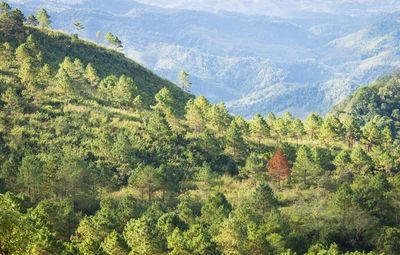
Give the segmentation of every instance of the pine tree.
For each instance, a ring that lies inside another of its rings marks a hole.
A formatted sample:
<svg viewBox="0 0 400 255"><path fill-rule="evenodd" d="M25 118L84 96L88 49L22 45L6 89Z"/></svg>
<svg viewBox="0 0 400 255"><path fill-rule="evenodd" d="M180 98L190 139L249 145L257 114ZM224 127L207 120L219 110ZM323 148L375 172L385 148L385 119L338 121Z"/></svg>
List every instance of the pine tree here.
<svg viewBox="0 0 400 255"><path fill-rule="evenodd" d="M361 141L365 146L366 144L367 152L371 152L373 148L381 143L382 136L381 132L375 122L371 121L364 126L363 131L363 136L361 140Z"/></svg>
<svg viewBox="0 0 400 255"><path fill-rule="evenodd" d="M133 94L135 89L134 87L133 80L129 77L124 76L126 75L122 75L117 83L113 89L113 101L119 106L125 108L131 104L133 100Z"/></svg>
<svg viewBox="0 0 400 255"><path fill-rule="evenodd" d="M193 131L194 129L195 138L197 139L199 132L200 134L203 130L205 125L205 121L203 113L200 107L196 105L193 99L190 99L187 103L186 108L185 106L186 112L185 117L187 122L191 128Z"/></svg>
<svg viewBox="0 0 400 255"><path fill-rule="evenodd" d="M167 115L170 114L176 114L176 108L175 101L172 94L171 93L166 87L164 87L155 95L156 105L151 107L154 109L156 109L162 112Z"/></svg>
<svg viewBox="0 0 400 255"><path fill-rule="evenodd" d="M96 69L93 67L91 63L88 63L87 67L86 68L85 77L92 88L97 88L98 84L99 84L100 78L98 77Z"/></svg>
<svg viewBox="0 0 400 255"><path fill-rule="evenodd" d="M28 25L35 26L39 25L39 22L35 15L31 14L28 16L27 23Z"/></svg>
<svg viewBox="0 0 400 255"><path fill-rule="evenodd" d="M57 88L58 92L62 95L63 95L64 104L68 104L70 101L71 96L73 96L75 92L75 88L73 80L71 78L68 73L61 65L57 73L55 81Z"/></svg>
<svg viewBox="0 0 400 255"><path fill-rule="evenodd" d="M274 121L274 123L273 128L275 132L277 145L278 144L280 144L283 138L287 136L289 132L289 126L287 126L287 121L284 119L280 117Z"/></svg>
<svg viewBox="0 0 400 255"><path fill-rule="evenodd" d="M50 18L50 17L45 9L42 8L37 12L36 17L39 22L39 25L43 28L48 28L51 23Z"/></svg>
<svg viewBox="0 0 400 255"><path fill-rule="evenodd" d="M304 124L305 126L305 130L312 140L317 140L319 135L319 130L323 122L322 118L316 113L311 113L307 118Z"/></svg>
<svg viewBox="0 0 400 255"><path fill-rule="evenodd" d="M257 113L254 117L252 121L250 123L250 131L252 135L252 136L256 138L258 142L258 148L260 149L261 138L262 139L268 137L269 137L270 131L270 129L268 125L261 115Z"/></svg>
<svg viewBox="0 0 400 255"><path fill-rule="evenodd" d="M361 132L360 127L356 121L352 118L350 117L346 119L345 123L344 121L345 135L345 139L347 142L349 147L351 148L355 142L356 141L361 138Z"/></svg>
<svg viewBox="0 0 400 255"><path fill-rule="evenodd" d="M77 32L78 35L79 31L85 29L84 25L79 22L76 22L72 25L74 25L75 29Z"/></svg>
<svg viewBox="0 0 400 255"><path fill-rule="evenodd" d="M181 71L178 76L179 84L181 84L183 90L188 91L189 91L190 88L192 83L189 81L188 76L189 76L186 72L185 70L181 70Z"/></svg>
<svg viewBox="0 0 400 255"><path fill-rule="evenodd" d="M292 123L290 127L291 132L296 139L297 143L298 146L299 142L299 141L306 133L304 126L301 120L297 118L292 122Z"/></svg>
<svg viewBox="0 0 400 255"><path fill-rule="evenodd" d="M267 165L268 171L268 175L270 175L274 180L278 182L278 187L280 190L281 186L281 181L289 177L290 175L290 169L288 161L285 155L278 149L275 154L269 161Z"/></svg>
<svg viewBox="0 0 400 255"><path fill-rule="evenodd" d="M120 41L118 37L114 35L110 32L108 32L105 37L105 41L109 44L113 46L114 48L118 50L119 49L123 48L122 42Z"/></svg>
<svg viewBox="0 0 400 255"><path fill-rule="evenodd" d="M8 3L3 1L3 2L0 3L0 14L3 15L9 12L10 10L11 12L11 7Z"/></svg>
<svg viewBox="0 0 400 255"><path fill-rule="evenodd" d="M372 165L372 160L370 156L359 146L358 146L354 148L355 149L351 152L350 156L352 164L356 171L355 172L356 174L360 174L364 175L368 174L368 170L371 169Z"/></svg>
<svg viewBox="0 0 400 255"><path fill-rule="evenodd" d="M331 142L335 141L339 141L342 139L344 132L343 124L342 124L337 116L333 114L330 114L324 121L319 131L320 135L320 139L321 139L328 143Z"/></svg>
<svg viewBox="0 0 400 255"><path fill-rule="evenodd" d="M231 121L231 116L230 116L224 103L222 102L220 103L212 106L209 112L207 117L208 121L206 124L208 124L208 129L213 130L215 135L224 135L226 130L229 126Z"/></svg>
<svg viewBox="0 0 400 255"><path fill-rule="evenodd" d="M263 159L264 158L258 157L260 156L253 152L247 157L246 161L245 166L241 169L240 174L246 177L250 178L254 186L255 188L257 184L257 183L266 181L265 180L265 176L266 178L265 171L265 163Z"/></svg>
<svg viewBox="0 0 400 255"><path fill-rule="evenodd" d="M245 142L242 135L241 131L237 123L233 120L225 135L226 147L227 151L231 154L234 160L239 160L243 158L243 154L245 147Z"/></svg>
<svg viewBox="0 0 400 255"><path fill-rule="evenodd" d="M297 152L297 155L296 160L292 169L291 175L294 182L297 183L302 183L302 187L307 187L312 184L316 184L316 179L320 174L319 170L320 171L317 167L317 165L313 162L311 153L309 149L309 148L304 145L302 145Z"/></svg>
<svg viewBox="0 0 400 255"><path fill-rule="evenodd" d="M382 138L383 146L385 150L390 150L393 145L393 137L392 130L387 126L383 129L382 134Z"/></svg>
<svg viewBox="0 0 400 255"><path fill-rule="evenodd" d="M270 187L267 183L263 183L259 185L258 185L254 193L253 194L253 202L254 206L257 210L261 211L261 215L265 215L265 213L278 205L278 201L275 196L274 193Z"/></svg>

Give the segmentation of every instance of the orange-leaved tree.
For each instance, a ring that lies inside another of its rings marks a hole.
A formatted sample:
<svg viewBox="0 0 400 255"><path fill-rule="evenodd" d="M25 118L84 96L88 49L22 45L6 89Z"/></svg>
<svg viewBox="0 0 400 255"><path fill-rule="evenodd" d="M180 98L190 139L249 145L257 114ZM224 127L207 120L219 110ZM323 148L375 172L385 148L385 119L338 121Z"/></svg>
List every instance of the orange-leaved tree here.
<svg viewBox="0 0 400 255"><path fill-rule="evenodd" d="M281 180L282 180L286 179L290 174L289 165L288 161L285 155L278 149L275 154L269 161L267 165L268 170L267 174L271 176L274 180L278 182L278 187L280 190L280 186Z"/></svg>

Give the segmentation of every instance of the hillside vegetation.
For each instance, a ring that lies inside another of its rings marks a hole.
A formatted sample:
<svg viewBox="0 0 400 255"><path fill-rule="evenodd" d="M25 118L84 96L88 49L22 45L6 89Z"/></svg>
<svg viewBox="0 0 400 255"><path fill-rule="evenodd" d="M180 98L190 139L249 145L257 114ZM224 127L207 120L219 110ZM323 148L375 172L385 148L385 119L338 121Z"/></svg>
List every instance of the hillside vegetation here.
<svg viewBox="0 0 400 255"><path fill-rule="evenodd" d="M124 43L124 52L130 57L142 63L161 76L176 82L180 71L185 68L195 86L190 89L196 95L203 95L213 103L225 102L229 111L250 119L257 112L264 115L271 111L281 116L287 109L296 117L305 119L310 112L318 112L324 115L358 88L370 84L383 75L400 68L400 49L398 44L400 32L398 1L342 1L333 4L328 1L262 1L230 0L229 5L222 1L172 1L119 0L112 2L105 0L81 0L69 1L47 0L11 0L20 8L28 13L35 12L42 6L48 9L53 21L53 27L71 33L75 31L73 23L78 21L85 25L85 29L79 31L80 36L101 43L106 42L95 35L99 31L116 33ZM240 13L248 8L253 8L265 15L247 15ZM233 12L222 11L232 9L237 10ZM240 2L250 2L240 6Z"/></svg>
<svg viewBox="0 0 400 255"><path fill-rule="evenodd" d="M313 112L304 122L288 113L281 117L257 114L250 120L228 114L224 104L210 104L204 96L194 98L114 51L63 33L53 31L45 25L40 28L24 23L24 16L16 9L12 10L3 2L0 6L0 212L0 254L304 254L400 254L400 148L395 126L380 122L361 113L352 117L342 114L331 114L324 118ZM379 81L397 90L400 85L395 74Z"/></svg>
<svg viewBox="0 0 400 255"><path fill-rule="evenodd" d="M387 75L381 78L376 82L368 86L360 88L352 95L335 107L333 111L344 118L348 117L352 117L360 123L364 124L368 122L373 121L377 123L381 126L387 126L393 131L397 132L397 136L400 136L400 88L399 84L400 78L400 72L396 71L391 75Z"/></svg>

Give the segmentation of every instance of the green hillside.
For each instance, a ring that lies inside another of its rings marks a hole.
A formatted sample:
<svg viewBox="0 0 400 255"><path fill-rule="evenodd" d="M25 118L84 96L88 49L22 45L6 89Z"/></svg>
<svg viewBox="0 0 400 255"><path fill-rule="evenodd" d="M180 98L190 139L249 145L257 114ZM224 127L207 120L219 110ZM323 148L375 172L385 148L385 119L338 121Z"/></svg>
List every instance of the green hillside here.
<svg viewBox="0 0 400 255"><path fill-rule="evenodd" d="M149 70L126 57L120 52L89 41L79 39L76 35L71 35L60 31L56 31L49 29L42 29L30 26L18 27L18 24L16 29L6 37L4 32L0 34L0 43L8 42L14 49L24 43L29 36L35 44L35 51L41 52L43 61L48 64L52 73L56 73L60 65L64 60L66 56L73 60L78 58L85 68L89 62L96 71L100 79L104 79L108 76L113 75L119 77L123 75L133 78L133 82L137 89L137 93L143 97L145 103L149 105L154 103L154 96L161 88L165 87L169 89L176 99L176 101L182 110L186 102L191 96L186 93L169 81L161 78L154 74ZM7 30L3 28L3 31Z"/></svg>
<svg viewBox="0 0 400 255"><path fill-rule="evenodd" d="M103 255L126 254L280 254L285 255L346 254L350 255L373 254L400 254L400 153L399 138L389 125L383 125L360 114L353 118L331 114L326 117L313 113L304 121L294 118L288 111L283 117L256 114L251 121L229 114L224 104L210 104L205 97L194 98L114 51L47 28L38 28L24 23L23 14L9 8L4 2L0 4L0 210L0 254L96 254Z"/></svg>
<svg viewBox="0 0 400 255"><path fill-rule="evenodd" d="M364 125L368 122L373 121L378 124L379 127L383 128L387 126L392 130L397 133L397 136L400 136L400 72L398 71L390 75L387 75L379 79L374 83L369 86L359 88L356 92L334 108L333 112L338 114L344 118L351 117L358 121L359 123Z"/></svg>

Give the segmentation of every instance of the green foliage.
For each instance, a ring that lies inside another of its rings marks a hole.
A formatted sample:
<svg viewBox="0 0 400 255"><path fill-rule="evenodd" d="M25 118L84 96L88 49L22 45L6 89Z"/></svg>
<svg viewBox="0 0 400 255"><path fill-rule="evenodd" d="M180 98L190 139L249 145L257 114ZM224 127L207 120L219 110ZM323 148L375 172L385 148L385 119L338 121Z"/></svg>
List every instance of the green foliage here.
<svg viewBox="0 0 400 255"><path fill-rule="evenodd" d="M13 254L292 254L336 254L348 251L383 252L397 255L400 206L398 129L400 116L396 94L398 83L395 75L385 78L354 97L365 98L357 107L374 111L352 114L336 113L324 118L313 112L304 122L288 113L277 117L271 112L264 118L258 114L251 120L229 114L224 103L212 104L203 96L195 98L168 81L160 78L117 52L60 32L36 28L37 22L47 28L45 10L35 17L31 15L26 26L21 12L2 2L0 31L0 193L10 191L16 194L0 195L0 253ZM113 45L115 36L107 34L108 41Z"/></svg>
<svg viewBox="0 0 400 255"><path fill-rule="evenodd" d="M236 160L243 160L244 154L246 147L246 145L243 138L243 135L239 127L239 126L235 120L233 120L227 131L225 136L226 144L226 149L230 155L232 155L233 159Z"/></svg>
<svg viewBox="0 0 400 255"><path fill-rule="evenodd" d="M259 147L262 139L270 136L270 128L266 122L260 114L256 114L250 124L250 131L252 135L253 136L257 139L258 143Z"/></svg>
<svg viewBox="0 0 400 255"><path fill-rule="evenodd" d="M397 228L386 227L380 236L378 240L378 243L380 250L386 254L391 255L398 254L400 251L400 230Z"/></svg>
<svg viewBox="0 0 400 255"><path fill-rule="evenodd" d="M154 221L149 217L145 215L138 219L133 219L129 221L125 228L124 233L124 237L129 247L135 252L141 254L162 254L165 249L165 242L159 234L159 230L157 229Z"/></svg>
<svg viewBox="0 0 400 255"><path fill-rule="evenodd" d="M379 79L373 84L369 86L359 88L355 93L340 104L333 110L343 116L350 116L363 125L379 117L385 117L392 120L396 123L396 132L399 132L399 113L398 109L400 108L399 98L399 72L396 71L390 75L387 75Z"/></svg>
<svg viewBox="0 0 400 255"><path fill-rule="evenodd" d="M211 224L223 222L224 218L227 218L229 214L232 209L232 207L229 203L226 198L222 193L218 192L215 195L211 196L207 199L207 201L201 210L201 220L206 224Z"/></svg>
<svg viewBox="0 0 400 255"><path fill-rule="evenodd" d="M82 30L85 28L80 22L76 22L75 21L74 26L78 33L81 29Z"/></svg>
<svg viewBox="0 0 400 255"><path fill-rule="evenodd" d="M311 113L307 118L304 125L305 125L305 129L309 135L312 140L314 140L318 138L319 136L319 130L323 122L322 118L316 113Z"/></svg>
<svg viewBox="0 0 400 255"><path fill-rule="evenodd" d="M27 19L27 24L32 26L36 26L39 25L39 22L35 15L31 14L30 14Z"/></svg>
<svg viewBox="0 0 400 255"><path fill-rule="evenodd" d="M109 44L113 46L114 48L118 50L118 49L122 49L123 47L122 43L117 36L113 35L112 33L108 32L105 36L105 41Z"/></svg>
<svg viewBox="0 0 400 255"><path fill-rule="evenodd" d="M342 139L344 131L343 126L339 119L336 115L331 114L326 118L321 126L319 131L320 135L320 139L321 139L328 143L334 141L338 141Z"/></svg>
<svg viewBox="0 0 400 255"><path fill-rule="evenodd" d="M187 71L183 70L179 73L178 78L179 82L181 85L182 89L188 91L190 88L192 83L189 81L188 77L189 75L185 72Z"/></svg>
<svg viewBox="0 0 400 255"><path fill-rule="evenodd" d="M253 203L254 208L260 212L262 216L263 215L269 210L270 210L278 205L278 202L275 196L273 191L267 183L263 183L259 185L258 185L253 195Z"/></svg>
<svg viewBox="0 0 400 255"><path fill-rule="evenodd" d="M62 243L56 240L52 234L43 225L35 223L35 216L30 213L32 212L22 213L20 210L17 203L11 198L9 194L4 195L0 193L0 232L2 233L0 236L0 252L4 254L26 254L31 253L52 254L56 253L61 254L64 248Z"/></svg>
<svg viewBox="0 0 400 255"><path fill-rule="evenodd" d="M36 17L39 23L40 27L44 28L48 28L49 27L51 23L50 18L50 16L48 15L46 10L42 8L37 12Z"/></svg>
<svg viewBox="0 0 400 255"><path fill-rule="evenodd" d="M109 255L123 255L128 254L128 248L122 236L115 231L113 231L107 236L101 244L101 247L104 252Z"/></svg>
<svg viewBox="0 0 400 255"><path fill-rule="evenodd" d="M292 171L292 178L293 182L301 184L301 187L308 187L317 183L319 176L321 176L321 169L318 168L318 165L315 164L312 158L312 155L309 148L303 145L302 145L297 152L297 156Z"/></svg>

